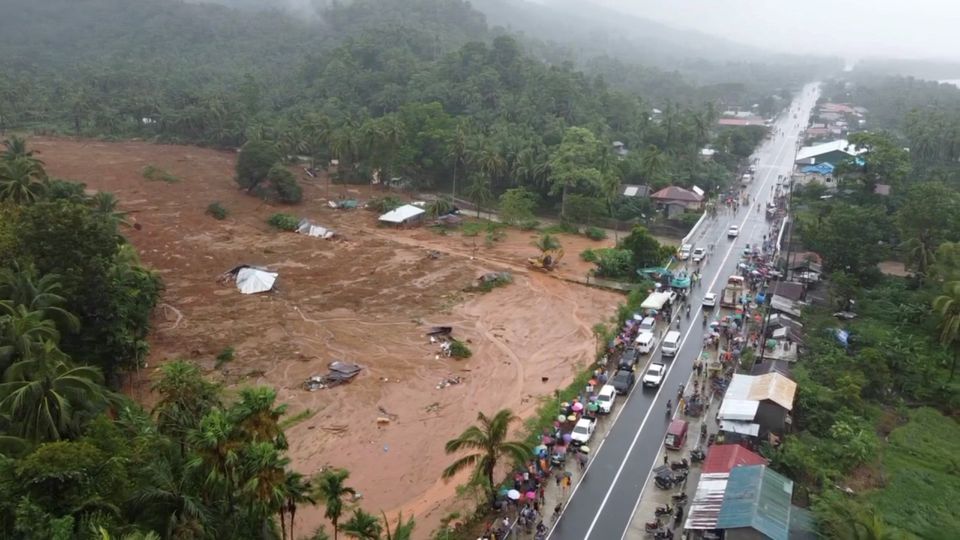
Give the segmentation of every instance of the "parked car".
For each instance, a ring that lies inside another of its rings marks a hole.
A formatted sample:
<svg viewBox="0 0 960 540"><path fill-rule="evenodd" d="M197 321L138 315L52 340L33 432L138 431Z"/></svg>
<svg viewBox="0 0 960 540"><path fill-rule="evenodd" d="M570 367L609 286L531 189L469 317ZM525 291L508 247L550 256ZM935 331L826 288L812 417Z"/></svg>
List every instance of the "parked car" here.
<svg viewBox="0 0 960 540"><path fill-rule="evenodd" d="M651 333L655 331L656 323L655 319L652 317L646 317L641 320L638 329L638 333L649 332Z"/></svg>
<svg viewBox="0 0 960 540"><path fill-rule="evenodd" d="M679 251L678 258L681 260L687 260L690 256L693 249L692 244L683 244Z"/></svg>
<svg viewBox="0 0 960 540"><path fill-rule="evenodd" d="M731 225L728 229L727 234L728 238L733 238L738 237L740 231L738 225Z"/></svg>
<svg viewBox="0 0 960 540"><path fill-rule="evenodd" d="M651 332L640 332L634 342L634 346L640 354L647 354L651 352L655 346L657 342L655 335Z"/></svg>
<svg viewBox="0 0 960 540"><path fill-rule="evenodd" d="M666 368L664 364L660 363L652 363L648 366L647 370L642 379L643 386L648 387L653 387L655 388L660 386L666 374Z"/></svg>
<svg viewBox="0 0 960 540"><path fill-rule="evenodd" d="M597 396L597 402L600 414L608 414L612 411L613 405L615 402L617 391L612 385L607 384L602 386Z"/></svg>
<svg viewBox="0 0 960 540"><path fill-rule="evenodd" d="M618 370L610 382L615 389L617 393L622 395L628 393L632 387L635 381L635 377L632 370Z"/></svg>
<svg viewBox="0 0 960 540"><path fill-rule="evenodd" d="M571 439L573 444L578 446L586 444L590 439L594 431L596 423L592 419L584 417L579 420L575 425L571 433Z"/></svg>
<svg viewBox="0 0 960 540"><path fill-rule="evenodd" d="M634 348L631 347L624 350L619 359L618 364L618 369L623 370L632 370L637 362L639 357L638 351Z"/></svg>
<svg viewBox="0 0 960 540"><path fill-rule="evenodd" d="M716 294L712 292L709 292L704 295L702 302L702 306L712 308L716 306L717 298Z"/></svg>
<svg viewBox="0 0 960 540"><path fill-rule="evenodd" d="M706 252L704 248L698 247L693 251L692 256L692 260L696 263L701 262L704 258L706 256Z"/></svg>

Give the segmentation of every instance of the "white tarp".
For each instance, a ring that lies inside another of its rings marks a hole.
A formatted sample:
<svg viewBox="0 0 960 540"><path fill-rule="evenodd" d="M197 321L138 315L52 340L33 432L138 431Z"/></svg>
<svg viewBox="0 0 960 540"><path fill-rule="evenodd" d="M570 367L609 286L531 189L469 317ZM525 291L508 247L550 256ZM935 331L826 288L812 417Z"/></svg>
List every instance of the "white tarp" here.
<svg viewBox="0 0 960 540"><path fill-rule="evenodd" d="M669 301L670 294L666 292L656 292L651 294L645 299L641 305L641 309L646 309L661 310L665 304Z"/></svg>
<svg viewBox="0 0 960 540"><path fill-rule="evenodd" d="M751 436L755 437L758 436L760 428L759 424L750 422L745 422L726 420L721 420L719 428L722 431Z"/></svg>
<svg viewBox="0 0 960 540"><path fill-rule="evenodd" d="M254 294L271 290L278 276L277 272L271 272L255 268L247 267L238 270L236 276L236 284L241 293L246 294Z"/></svg>
<svg viewBox="0 0 960 540"><path fill-rule="evenodd" d="M424 209L408 204L395 209L379 217L379 221L397 224L403 223L409 219L425 213Z"/></svg>
<svg viewBox="0 0 960 540"><path fill-rule="evenodd" d="M312 237L317 237L325 239L331 238L335 235L334 231L312 223L308 220L304 219L299 224L297 232L301 234L305 234Z"/></svg>

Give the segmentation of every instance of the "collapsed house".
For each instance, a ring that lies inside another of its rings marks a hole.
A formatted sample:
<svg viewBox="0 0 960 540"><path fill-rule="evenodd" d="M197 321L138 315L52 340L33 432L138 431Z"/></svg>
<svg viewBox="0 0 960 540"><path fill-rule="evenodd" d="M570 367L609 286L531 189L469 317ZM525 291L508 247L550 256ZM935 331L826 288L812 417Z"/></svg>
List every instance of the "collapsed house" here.
<svg viewBox="0 0 960 540"><path fill-rule="evenodd" d="M224 283L232 279L235 283L238 290L243 294L255 294L272 290L279 274L276 272L272 272L264 268L247 265L239 265L221 275L217 282Z"/></svg>
<svg viewBox="0 0 960 540"><path fill-rule="evenodd" d="M331 229L320 226L313 223L304 217L298 224L297 232L301 234L305 234L312 237L316 237L326 239L330 239L335 236L335 232Z"/></svg>
<svg viewBox="0 0 960 540"><path fill-rule="evenodd" d="M361 370L360 366L356 364L337 360L332 362L328 366L329 372L323 375L313 376L307 379L304 383L304 388L309 391L329 388L343 384L351 380L357 376Z"/></svg>

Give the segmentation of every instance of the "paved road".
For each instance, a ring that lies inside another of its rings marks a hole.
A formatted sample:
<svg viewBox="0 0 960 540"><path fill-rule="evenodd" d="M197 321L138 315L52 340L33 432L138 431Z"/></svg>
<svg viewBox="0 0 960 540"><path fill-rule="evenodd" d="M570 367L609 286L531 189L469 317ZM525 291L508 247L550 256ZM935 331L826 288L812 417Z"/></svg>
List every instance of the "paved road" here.
<svg viewBox="0 0 960 540"><path fill-rule="evenodd" d="M561 516L552 529L549 537L554 540L608 540L626 537L632 515L638 503L654 462L662 459L661 446L669 421L665 413L667 399L674 399L679 385L685 383L702 348L701 299L706 291L720 292L728 276L735 273L740 254L745 245L761 242L769 227L762 213L756 212L756 201L768 201L779 174L789 174L792 169L798 135L815 103L814 85L808 85L773 126L785 132L765 142L754 155L759 161L753 183L747 188L752 202L735 214L721 211L717 218L695 235L694 241L697 246L715 245L714 250L702 267L702 285L693 289L694 308L689 319L681 315L682 345L676 357L667 363L668 373L660 390L644 390L638 383L626 400L618 401L614 424L604 440L595 446L593 459L575 487ZM727 240L726 231L730 224L741 225L741 235L733 240ZM650 358L660 359L659 347L651 353Z"/></svg>

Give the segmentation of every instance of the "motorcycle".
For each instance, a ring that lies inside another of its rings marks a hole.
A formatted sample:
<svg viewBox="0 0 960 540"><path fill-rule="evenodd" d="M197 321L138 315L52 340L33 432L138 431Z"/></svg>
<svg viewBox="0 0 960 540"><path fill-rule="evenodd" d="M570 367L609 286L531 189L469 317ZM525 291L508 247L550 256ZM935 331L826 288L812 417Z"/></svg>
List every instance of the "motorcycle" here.
<svg viewBox="0 0 960 540"><path fill-rule="evenodd" d="M673 480L671 477L657 476L655 479L655 484L658 488L666 490L673 487Z"/></svg>
<svg viewBox="0 0 960 540"><path fill-rule="evenodd" d="M671 495L671 499L677 504L682 504L686 502L688 498L686 491Z"/></svg>
<svg viewBox="0 0 960 540"><path fill-rule="evenodd" d="M663 529L665 530L658 531L654 533L654 539L659 540L672 540L674 537L674 533L669 529Z"/></svg>
<svg viewBox="0 0 960 540"><path fill-rule="evenodd" d="M700 447L693 449L690 453L690 461L693 463L698 463L702 462L705 458L705 453Z"/></svg>
<svg viewBox="0 0 960 540"><path fill-rule="evenodd" d="M646 522L644 525L646 533L654 533L660 530L662 526L658 518L657 520L650 522Z"/></svg>
<svg viewBox="0 0 960 540"><path fill-rule="evenodd" d="M660 505L656 507L655 512L656 517L659 518L663 516L668 516L673 514L674 509L669 503L664 505Z"/></svg>
<svg viewBox="0 0 960 540"><path fill-rule="evenodd" d="M677 470L688 470L689 466L689 462L686 458L682 458L681 461L677 461L671 462L670 466L672 470L676 471Z"/></svg>

